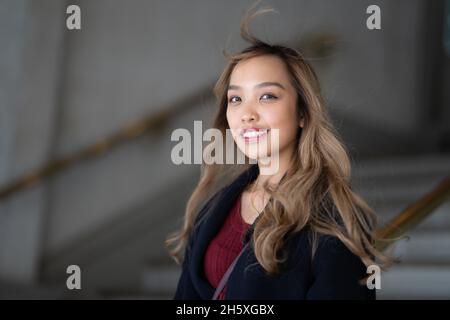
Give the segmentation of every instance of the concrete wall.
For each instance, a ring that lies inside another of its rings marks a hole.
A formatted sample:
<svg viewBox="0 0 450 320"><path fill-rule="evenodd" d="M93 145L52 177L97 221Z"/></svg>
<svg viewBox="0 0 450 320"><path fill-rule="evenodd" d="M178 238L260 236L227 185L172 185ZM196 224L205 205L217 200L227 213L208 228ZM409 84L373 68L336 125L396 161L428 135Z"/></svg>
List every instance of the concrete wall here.
<svg viewBox="0 0 450 320"><path fill-rule="evenodd" d="M58 13L65 9L60 1L2 1L0 7L2 41L0 82L1 114L0 180L2 185L48 161L53 139L58 132L54 132L55 116L57 109L63 29L59 27L64 20ZM38 276L40 252L43 244L42 237L45 229L46 217L47 194L45 184L41 184L8 199L0 205L0 276L11 279L26 282L34 282Z"/></svg>

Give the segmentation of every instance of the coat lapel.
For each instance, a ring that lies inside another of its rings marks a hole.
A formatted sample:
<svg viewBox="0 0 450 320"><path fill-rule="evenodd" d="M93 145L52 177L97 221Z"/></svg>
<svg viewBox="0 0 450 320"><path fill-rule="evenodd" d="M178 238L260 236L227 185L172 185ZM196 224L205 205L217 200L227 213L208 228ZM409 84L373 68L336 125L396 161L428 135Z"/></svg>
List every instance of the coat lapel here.
<svg viewBox="0 0 450 320"><path fill-rule="evenodd" d="M197 229L198 234L196 235L195 244L193 247L190 265L191 278L195 287L203 299L211 299L215 290L209 283L204 275L204 271L203 262L207 247L212 240L219 231L225 221L237 198L248 184L254 181L257 177L259 173L258 165L255 164L246 171L241 174L236 180L226 187L219 191L219 194L206 213L204 218L201 222L202 226ZM245 237L247 242L251 233L252 226L248 231Z"/></svg>

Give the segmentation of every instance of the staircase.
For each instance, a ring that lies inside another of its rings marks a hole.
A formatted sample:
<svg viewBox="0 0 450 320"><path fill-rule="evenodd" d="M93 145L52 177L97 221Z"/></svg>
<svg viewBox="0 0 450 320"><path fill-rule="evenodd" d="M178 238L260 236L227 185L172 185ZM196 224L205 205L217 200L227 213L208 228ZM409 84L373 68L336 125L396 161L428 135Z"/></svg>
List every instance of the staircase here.
<svg viewBox="0 0 450 320"><path fill-rule="evenodd" d="M450 299L450 201L440 207L426 220L414 230L408 234L410 240L400 240L393 246L393 253L401 259L401 263L382 273L381 280L381 289L377 291L377 299ZM353 166L354 189L360 193L377 212L382 222L386 222L412 202L416 200L437 185L444 176L450 174L450 155L426 155L428 156L380 159L363 161ZM167 258L157 261L151 261L143 268L141 285L136 291L114 295L110 298L125 299L129 298L162 299L169 299L173 296L181 269Z"/></svg>
<svg viewBox="0 0 450 320"><path fill-rule="evenodd" d="M394 255L400 258L401 262L382 274L381 281L381 289L377 293L377 299L450 299L450 202L448 201L433 212L423 223L407 234L408 239L403 239L396 242L392 249ZM439 156L430 155L413 158L381 160L362 163L355 173L360 187L358 189L378 213L384 223L397 214L409 204L429 191L439 183L443 177L450 174L450 159L449 155Z"/></svg>

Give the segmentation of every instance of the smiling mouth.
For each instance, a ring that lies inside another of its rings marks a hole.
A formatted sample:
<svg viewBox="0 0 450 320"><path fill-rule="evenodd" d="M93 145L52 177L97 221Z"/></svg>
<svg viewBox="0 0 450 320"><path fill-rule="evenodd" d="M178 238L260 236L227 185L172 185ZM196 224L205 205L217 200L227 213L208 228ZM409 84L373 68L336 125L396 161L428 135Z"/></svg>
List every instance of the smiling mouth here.
<svg viewBox="0 0 450 320"><path fill-rule="evenodd" d="M242 132L241 132L240 136L244 139L245 142L253 142L257 141L266 136L270 129L257 129L259 130L249 129L251 130L246 130Z"/></svg>

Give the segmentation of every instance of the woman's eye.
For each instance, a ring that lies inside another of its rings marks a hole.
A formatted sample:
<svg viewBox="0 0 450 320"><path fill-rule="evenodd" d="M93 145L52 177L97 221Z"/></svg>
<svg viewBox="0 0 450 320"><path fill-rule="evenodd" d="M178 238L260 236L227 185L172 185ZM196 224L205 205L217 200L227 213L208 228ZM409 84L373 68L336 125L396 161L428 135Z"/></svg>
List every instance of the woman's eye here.
<svg viewBox="0 0 450 320"><path fill-rule="evenodd" d="M265 100L269 100L276 99L277 97L271 94L265 94L261 96L261 99Z"/></svg>
<svg viewBox="0 0 450 320"><path fill-rule="evenodd" d="M230 103L234 103L239 101L240 99L240 98L236 96L233 96L229 98L228 101Z"/></svg>

